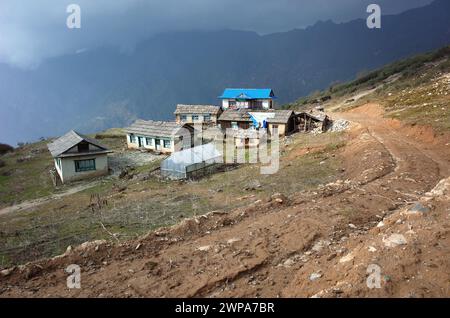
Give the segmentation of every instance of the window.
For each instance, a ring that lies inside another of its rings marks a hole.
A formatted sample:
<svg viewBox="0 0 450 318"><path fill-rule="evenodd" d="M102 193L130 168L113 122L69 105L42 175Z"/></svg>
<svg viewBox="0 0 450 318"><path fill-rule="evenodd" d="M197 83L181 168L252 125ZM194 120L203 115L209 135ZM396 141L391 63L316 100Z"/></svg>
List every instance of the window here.
<svg viewBox="0 0 450 318"><path fill-rule="evenodd" d="M130 143L136 143L136 136L135 136L131 134L129 135Z"/></svg>
<svg viewBox="0 0 450 318"><path fill-rule="evenodd" d="M199 120L199 116L197 115L192 115L192 121L198 121Z"/></svg>
<svg viewBox="0 0 450 318"><path fill-rule="evenodd" d="M75 160L75 171L78 172L89 171L96 170L95 159L88 159L86 160Z"/></svg>
<svg viewBox="0 0 450 318"><path fill-rule="evenodd" d="M253 100L253 108L263 108L263 101L259 100L255 100L254 102Z"/></svg>
<svg viewBox="0 0 450 318"><path fill-rule="evenodd" d="M211 115L209 114L205 114L203 117L204 121L207 122L211 121Z"/></svg>
<svg viewBox="0 0 450 318"><path fill-rule="evenodd" d="M152 146L153 144L153 138L148 138L147 136L146 141L146 145L148 146Z"/></svg>
<svg viewBox="0 0 450 318"><path fill-rule="evenodd" d="M171 146L171 140L163 140L163 144L164 148L170 148Z"/></svg>
<svg viewBox="0 0 450 318"><path fill-rule="evenodd" d="M187 120L187 116L185 115L180 115L180 120L184 122L188 121Z"/></svg>
<svg viewBox="0 0 450 318"><path fill-rule="evenodd" d="M238 129L238 125L237 122L231 122L231 128L234 129Z"/></svg>
<svg viewBox="0 0 450 318"><path fill-rule="evenodd" d="M236 101L230 101L228 102L229 106L230 107L235 107L236 105Z"/></svg>

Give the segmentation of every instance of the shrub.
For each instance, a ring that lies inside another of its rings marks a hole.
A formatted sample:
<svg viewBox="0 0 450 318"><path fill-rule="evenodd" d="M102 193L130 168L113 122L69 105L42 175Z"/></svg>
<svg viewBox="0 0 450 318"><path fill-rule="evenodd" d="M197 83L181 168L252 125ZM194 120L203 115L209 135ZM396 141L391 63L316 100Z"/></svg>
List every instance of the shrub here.
<svg viewBox="0 0 450 318"><path fill-rule="evenodd" d="M12 146L5 144L0 143L0 155L2 155L8 152L10 152L14 151L14 148Z"/></svg>

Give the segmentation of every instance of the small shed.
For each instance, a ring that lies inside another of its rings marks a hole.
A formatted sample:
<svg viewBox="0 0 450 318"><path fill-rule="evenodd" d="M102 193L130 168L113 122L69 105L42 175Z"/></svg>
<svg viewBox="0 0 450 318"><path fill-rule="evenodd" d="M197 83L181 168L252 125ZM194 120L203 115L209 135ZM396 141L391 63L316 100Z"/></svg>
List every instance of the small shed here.
<svg viewBox="0 0 450 318"><path fill-rule="evenodd" d="M179 179L194 179L208 173L218 164L223 163L223 157L221 151L218 150L214 143L209 143L207 144L201 145L174 153L168 158L161 162L161 175L166 178L178 180Z"/></svg>

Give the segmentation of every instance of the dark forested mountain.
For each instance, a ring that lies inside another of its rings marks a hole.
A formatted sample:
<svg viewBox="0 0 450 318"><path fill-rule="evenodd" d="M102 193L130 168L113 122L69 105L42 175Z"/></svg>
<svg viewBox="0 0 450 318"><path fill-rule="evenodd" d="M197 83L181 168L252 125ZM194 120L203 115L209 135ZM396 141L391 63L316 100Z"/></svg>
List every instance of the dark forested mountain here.
<svg viewBox="0 0 450 318"><path fill-rule="evenodd" d="M382 17L382 29L367 29L365 20L357 20L346 23L336 24L330 21L320 22L305 29L261 36L252 32L237 31L191 32L176 32L157 35L138 45L132 53L123 54L116 48L103 48L47 60L34 70L22 70L0 63L0 142L13 143L61 134L73 128L86 132L94 131L113 126L124 126L136 117L159 119L171 119L176 103L217 103L217 97L225 87L272 87L279 97L278 104L289 102L312 91L326 87L332 82L352 79L356 74L373 69L392 61L417 53L434 49L450 43L450 0L437 0L428 6L408 11L398 15Z"/></svg>

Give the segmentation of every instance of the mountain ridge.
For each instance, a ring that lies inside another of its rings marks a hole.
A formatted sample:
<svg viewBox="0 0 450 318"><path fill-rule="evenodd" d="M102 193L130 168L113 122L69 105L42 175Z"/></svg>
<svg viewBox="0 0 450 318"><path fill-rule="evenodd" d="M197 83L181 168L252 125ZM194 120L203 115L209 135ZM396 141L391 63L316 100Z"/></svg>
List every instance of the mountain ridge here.
<svg viewBox="0 0 450 318"><path fill-rule="evenodd" d="M170 120L176 103L218 104L217 97L226 86L261 87L272 87L280 98L279 104L291 102L316 90L325 88L334 82L352 80L359 72L371 70L390 62L418 53L431 50L450 43L450 2L438 0L427 6L410 10L398 15L383 16L382 30L368 30L363 19L337 24L331 21L319 22L312 26L281 33L260 35L255 32L233 30L172 32L157 35L139 44L133 52L124 53L111 48L103 48L51 59L32 71L17 70L0 63L0 91L3 106L0 110L0 116L4 118L4 125L0 129L0 135L3 142L13 143L35 139L41 136L57 135L73 128L86 132L92 132L114 126L125 126L137 117Z"/></svg>

